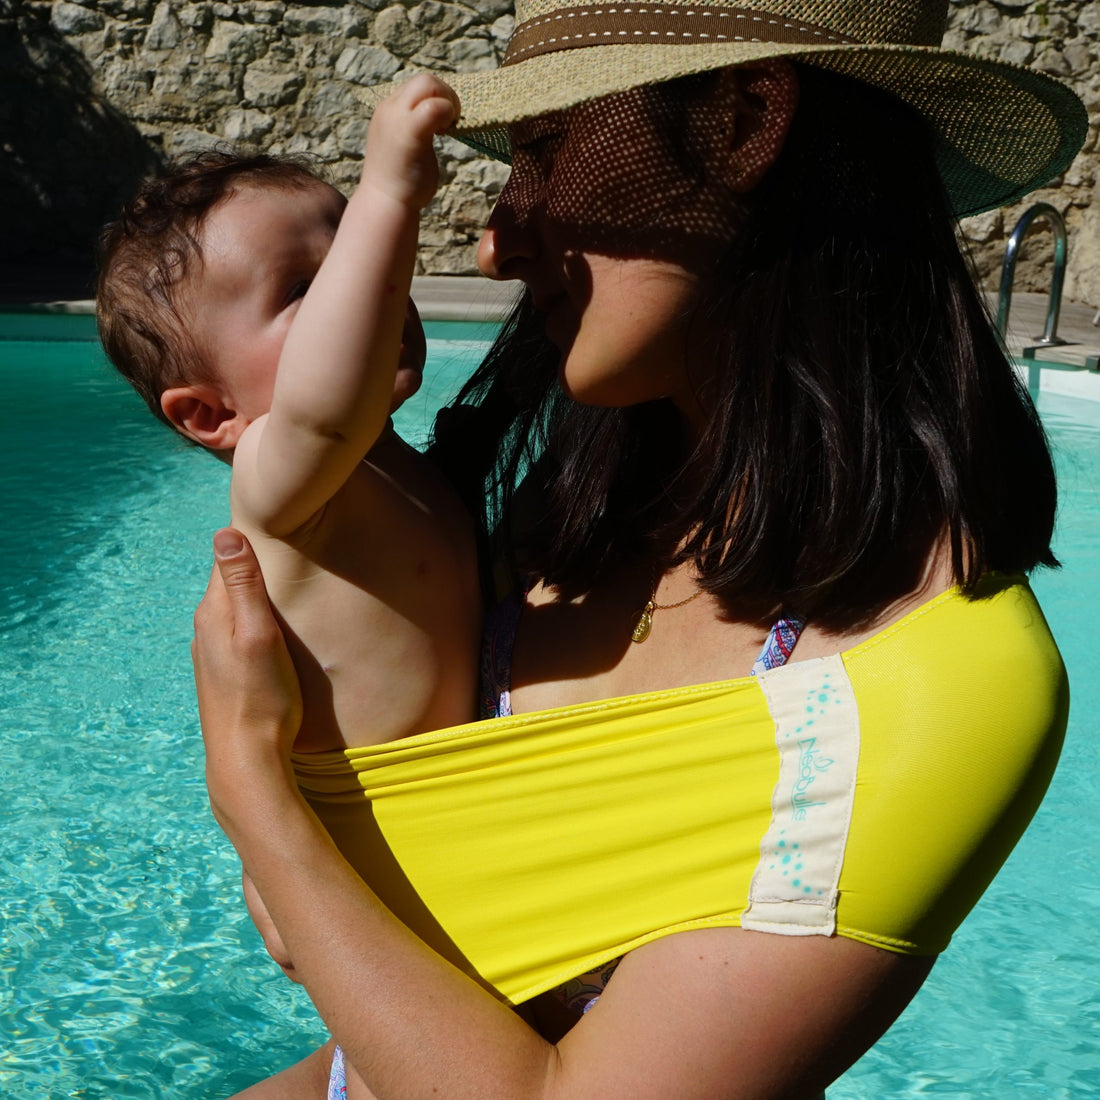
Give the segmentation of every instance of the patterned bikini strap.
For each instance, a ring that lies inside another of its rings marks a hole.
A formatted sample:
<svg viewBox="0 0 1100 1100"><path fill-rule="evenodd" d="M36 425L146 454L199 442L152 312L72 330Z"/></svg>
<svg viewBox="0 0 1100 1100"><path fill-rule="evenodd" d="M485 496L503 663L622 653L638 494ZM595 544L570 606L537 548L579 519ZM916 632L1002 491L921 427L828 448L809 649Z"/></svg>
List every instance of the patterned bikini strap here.
<svg viewBox="0 0 1100 1100"><path fill-rule="evenodd" d="M792 615L782 615L773 625L766 639L763 647L749 674L755 676L763 672L786 664L805 627L805 620Z"/></svg>

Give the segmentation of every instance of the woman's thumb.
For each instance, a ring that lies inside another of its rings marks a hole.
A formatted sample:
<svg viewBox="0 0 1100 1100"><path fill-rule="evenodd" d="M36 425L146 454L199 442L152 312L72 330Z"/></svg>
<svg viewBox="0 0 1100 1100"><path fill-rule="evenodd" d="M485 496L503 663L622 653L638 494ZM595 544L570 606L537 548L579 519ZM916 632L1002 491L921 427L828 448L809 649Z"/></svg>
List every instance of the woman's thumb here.
<svg viewBox="0 0 1100 1100"><path fill-rule="evenodd" d="M228 596L238 618L251 607L261 605L266 614L268 610L267 594L258 562L249 544L239 532L231 528L225 528L216 532L213 539L215 561Z"/></svg>

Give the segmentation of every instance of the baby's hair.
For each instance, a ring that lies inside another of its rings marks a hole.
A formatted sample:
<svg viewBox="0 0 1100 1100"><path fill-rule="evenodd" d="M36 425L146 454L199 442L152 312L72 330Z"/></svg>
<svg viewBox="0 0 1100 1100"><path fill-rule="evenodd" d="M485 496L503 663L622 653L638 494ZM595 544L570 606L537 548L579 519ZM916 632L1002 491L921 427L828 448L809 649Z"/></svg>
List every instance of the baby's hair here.
<svg viewBox="0 0 1100 1100"><path fill-rule="evenodd" d="M196 259L203 260L198 235L208 212L243 185L279 188L304 188L323 181L304 159L210 150L170 164L162 174L144 181L116 220L105 227L99 240L96 306L99 335L107 356L125 378L131 383L157 418L174 428L161 409L160 397L167 388L206 378L209 373L180 308L179 291Z"/></svg>

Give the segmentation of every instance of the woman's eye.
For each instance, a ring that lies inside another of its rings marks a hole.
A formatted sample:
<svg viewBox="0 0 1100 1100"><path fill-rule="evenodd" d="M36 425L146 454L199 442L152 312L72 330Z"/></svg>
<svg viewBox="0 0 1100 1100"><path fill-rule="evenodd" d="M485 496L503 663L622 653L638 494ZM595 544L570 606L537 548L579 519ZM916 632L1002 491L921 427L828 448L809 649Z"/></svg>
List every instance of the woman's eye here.
<svg viewBox="0 0 1100 1100"><path fill-rule="evenodd" d="M553 133L548 133L528 140L516 146L516 150L535 164L544 176L548 176L553 166L560 144L560 135Z"/></svg>

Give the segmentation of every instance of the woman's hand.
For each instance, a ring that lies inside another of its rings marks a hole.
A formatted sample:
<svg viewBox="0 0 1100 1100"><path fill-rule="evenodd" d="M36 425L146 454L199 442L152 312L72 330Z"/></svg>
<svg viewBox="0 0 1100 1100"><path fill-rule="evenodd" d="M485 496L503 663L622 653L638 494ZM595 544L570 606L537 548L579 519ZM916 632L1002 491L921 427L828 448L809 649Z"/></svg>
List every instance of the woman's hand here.
<svg viewBox="0 0 1100 1100"><path fill-rule="evenodd" d="M192 652L201 724L207 753L207 779L213 808L220 821L227 803L240 791L239 780L243 774L255 774L260 764L283 766L302 719L302 700L298 681L280 626L268 600L259 565L248 542L236 531L227 527L214 535L215 565L204 597L195 613Z"/></svg>

